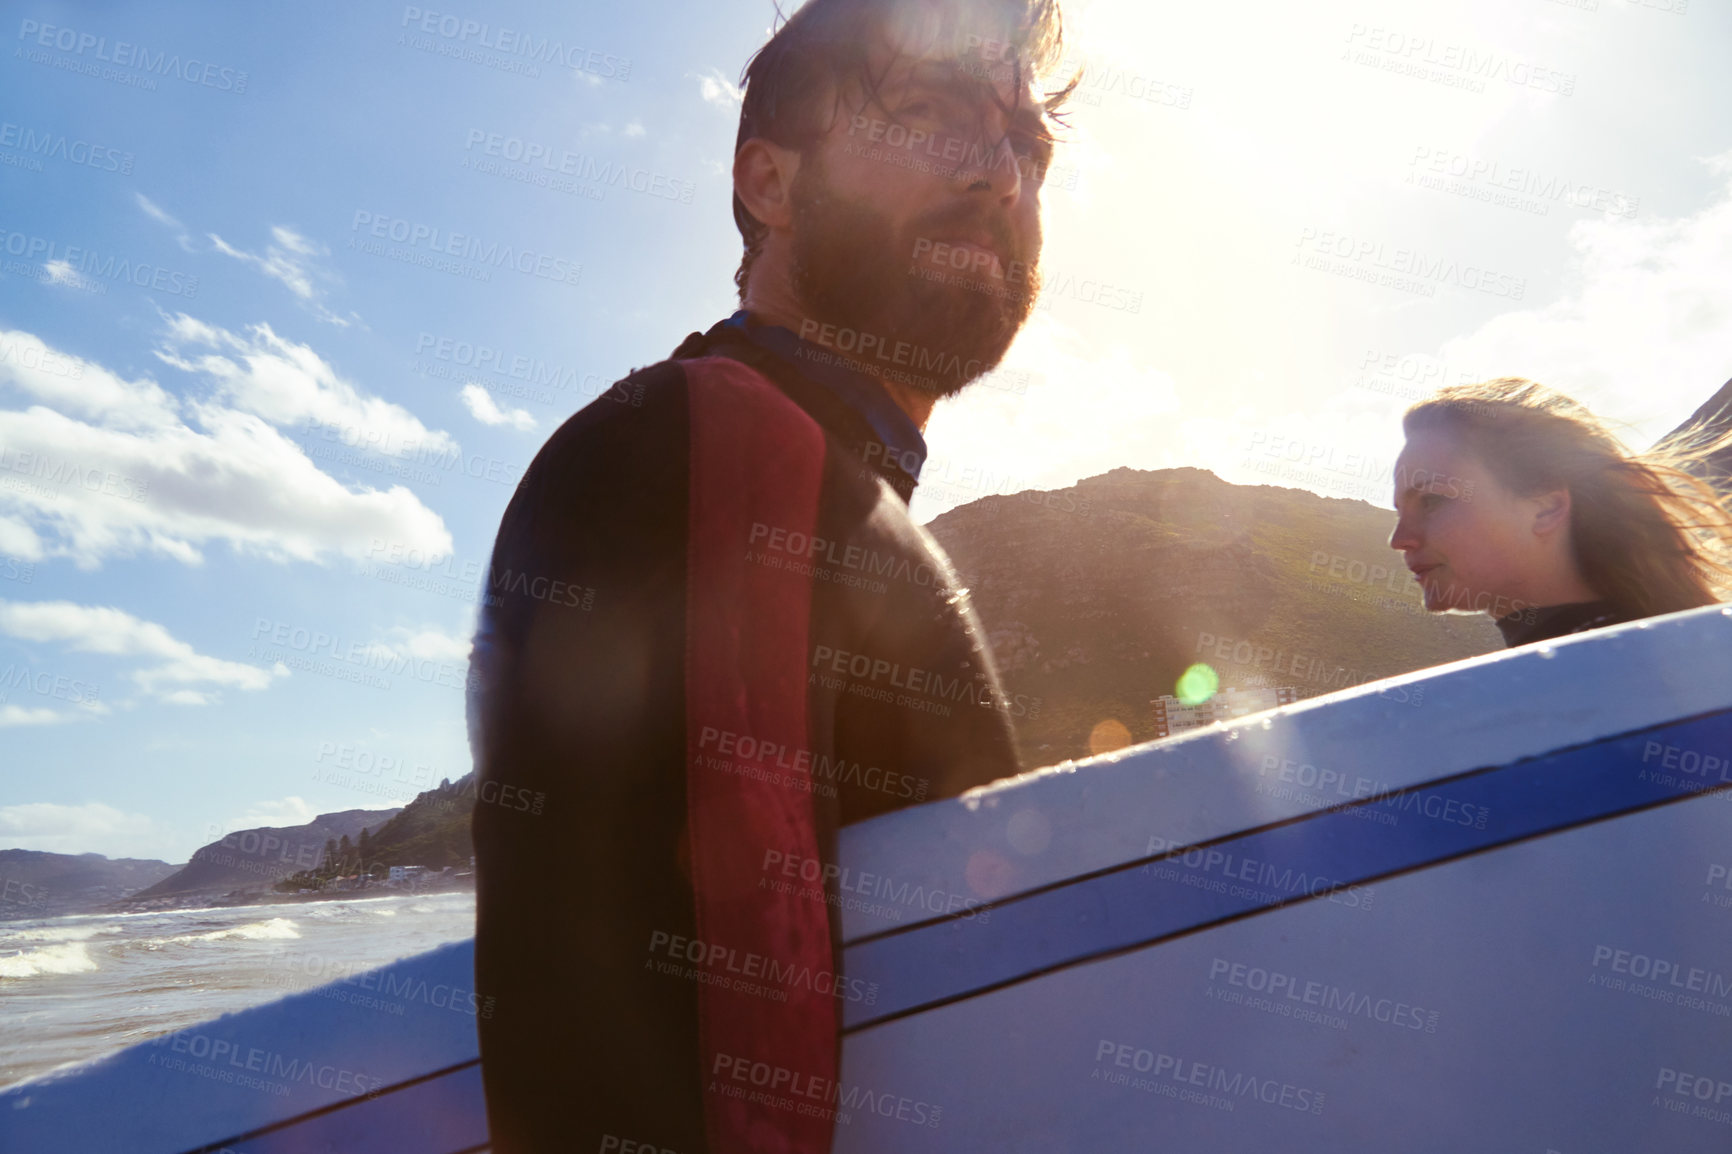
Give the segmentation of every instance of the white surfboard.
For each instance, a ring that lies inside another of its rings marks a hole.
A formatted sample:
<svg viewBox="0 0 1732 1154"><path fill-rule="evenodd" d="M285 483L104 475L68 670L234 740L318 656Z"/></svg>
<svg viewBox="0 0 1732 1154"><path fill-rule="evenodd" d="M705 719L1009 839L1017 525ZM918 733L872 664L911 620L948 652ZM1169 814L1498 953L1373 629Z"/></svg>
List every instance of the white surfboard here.
<svg viewBox="0 0 1732 1154"><path fill-rule="evenodd" d="M1726 1151L1732 1140L1732 614L1714 607L1459 663L1019 779L847 828L841 846L846 971L870 996L846 1003L843 1075L832 1093L838 1152L1385 1151ZM158 1040L0 1094L0 1150L95 1152L358 1150L446 1154L486 1148L468 942ZM406 1012L384 1015L364 1000L388 990ZM774 1088L776 1070L742 1071Z"/></svg>

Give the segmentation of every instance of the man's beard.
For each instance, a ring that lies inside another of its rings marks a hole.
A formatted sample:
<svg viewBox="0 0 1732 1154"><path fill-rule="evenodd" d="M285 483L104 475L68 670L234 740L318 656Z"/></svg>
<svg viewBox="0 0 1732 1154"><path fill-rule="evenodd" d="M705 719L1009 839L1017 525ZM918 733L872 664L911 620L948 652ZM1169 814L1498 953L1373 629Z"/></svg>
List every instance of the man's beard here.
<svg viewBox="0 0 1732 1154"><path fill-rule="evenodd" d="M862 370L945 398L998 365L1030 312L1039 289L1038 250L1028 255L1019 251L1007 222L986 205L970 198L916 220L907 236L899 236L887 218L867 204L837 195L814 154L809 154L790 188L795 215L792 253L794 288L811 321L849 331L830 344L853 357ZM963 271L914 259L918 240L940 242L984 230L1007 265L982 272L970 262ZM906 356L898 356L898 342L907 344Z"/></svg>

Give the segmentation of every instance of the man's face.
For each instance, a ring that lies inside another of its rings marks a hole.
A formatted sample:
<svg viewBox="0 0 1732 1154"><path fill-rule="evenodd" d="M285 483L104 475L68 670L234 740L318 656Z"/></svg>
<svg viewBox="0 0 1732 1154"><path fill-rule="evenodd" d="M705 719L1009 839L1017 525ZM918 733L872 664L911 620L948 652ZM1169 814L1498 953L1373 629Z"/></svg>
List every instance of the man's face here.
<svg viewBox="0 0 1732 1154"><path fill-rule="evenodd" d="M875 92L844 94L835 124L804 156L792 187L794 288L812 321L878 338L867 344L884 355L862 358L868 368L898 368L897 379L948 396L997 364L1030 312L1039 287L1039 188L1052 150L1045 119L1030 85L1019 89L1003 49L976 50L961 56L903 54L894 60ZM906 344L906 359L897 358L898 342Z"/></svg>

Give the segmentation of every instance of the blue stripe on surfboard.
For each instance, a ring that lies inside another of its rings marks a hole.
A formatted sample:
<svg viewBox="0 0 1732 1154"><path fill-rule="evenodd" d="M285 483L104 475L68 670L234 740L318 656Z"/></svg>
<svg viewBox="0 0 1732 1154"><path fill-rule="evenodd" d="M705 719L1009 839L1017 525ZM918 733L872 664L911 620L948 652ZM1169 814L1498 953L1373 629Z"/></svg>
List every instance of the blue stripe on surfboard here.
<svg viewBox="0 0 1732 1154"><path fill-rule="evenodd" d="M1732 750L1732 711L1652 729L1499 767L1480 770L1130 863L920 926L891 930L845 948L845 973L875 989L873 1002L844 1002L844 1031L856 1031L1075 965L1149 946L1217 924L1321 897L1352 904L1355 886L1586 824L1732 787L1732 758L1720 758L1714 776L1663 769L1662 761L1642 758L1664 746L1700 750ZM1381 809L1427 818L1387 826L1366 818Z"/></svg>
<svg viewBox="0 0 1732 1154"><path fill-rule="evenodd" d="M413 1151L426 1154L472 1154L486 1149L489 1142L479 1058L377 1090L366 1096L344 1101L188 1150L184 1154L288 1154L311 1149L390 1151Z"/></svg>

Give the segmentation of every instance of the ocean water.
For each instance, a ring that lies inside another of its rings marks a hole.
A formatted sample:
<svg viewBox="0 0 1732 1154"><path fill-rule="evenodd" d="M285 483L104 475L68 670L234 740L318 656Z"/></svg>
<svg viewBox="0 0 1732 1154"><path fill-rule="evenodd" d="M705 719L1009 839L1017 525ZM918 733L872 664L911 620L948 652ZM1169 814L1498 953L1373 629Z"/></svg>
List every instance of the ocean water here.
<svg viewBox="0 0 1732 1154"><path fill-rule="evenodd" d="M0 923L0 1086L9 1085L218 1016L355 974L474 934L474 892L440 892L337 900L122 914L82 914Z"/></svg>

